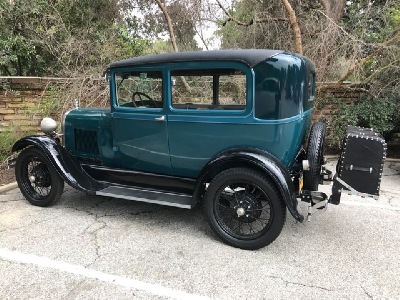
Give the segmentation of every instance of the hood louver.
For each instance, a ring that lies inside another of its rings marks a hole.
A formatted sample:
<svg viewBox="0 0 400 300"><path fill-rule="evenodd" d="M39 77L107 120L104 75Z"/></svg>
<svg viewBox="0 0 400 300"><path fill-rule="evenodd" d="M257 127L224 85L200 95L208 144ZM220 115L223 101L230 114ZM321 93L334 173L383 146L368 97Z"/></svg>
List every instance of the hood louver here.
<svg viewBox="0 0 400 300"><path fill-rule="evenodd" d="M75 150L79 152L89 153L92 154L97 155L99 154L97 138L97 132L93 130L91 130L75 128L74 130L75 142Z"/></svg>

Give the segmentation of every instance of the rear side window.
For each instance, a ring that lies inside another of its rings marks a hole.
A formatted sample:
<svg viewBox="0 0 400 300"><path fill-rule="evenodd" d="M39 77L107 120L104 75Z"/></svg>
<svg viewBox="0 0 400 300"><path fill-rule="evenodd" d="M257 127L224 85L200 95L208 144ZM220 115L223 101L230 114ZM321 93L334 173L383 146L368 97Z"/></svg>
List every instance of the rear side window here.
<svg viewBox="0 0 400 300"><path fill-rule="evenodd" d="M246 105L246 76L241 70L233 69L202 69L200 70L177 70L171 71L172 99L172 107L178 109L201 109L205 110L209 109L216 110L244 110Z"/></svg>

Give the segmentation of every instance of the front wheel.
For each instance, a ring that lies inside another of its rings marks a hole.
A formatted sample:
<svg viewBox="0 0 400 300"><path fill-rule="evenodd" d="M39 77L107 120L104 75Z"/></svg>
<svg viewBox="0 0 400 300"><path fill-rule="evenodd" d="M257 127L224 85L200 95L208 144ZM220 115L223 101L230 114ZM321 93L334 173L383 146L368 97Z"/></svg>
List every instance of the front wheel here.
<svg viewBox="0 0 400 300"><path fill-rule="evenodd" d="M16 162L15 171L16 179L21 192L30 203L34 205L44 207L52 204L59 200L62 194L64 186L64 183L62 179L43 152L36 148L31 147L23 150L19 155Z"/></svg>
<svg viewBox="0 0 400 300"><path fill-rule="evenodd" d="M282 200L279 192L273 183L269 179L259 172L245 168L233 168L222 172L212 180L205 194L205 208L209 223L214 232L226 243L232 246L248 250L253 250L261 248L273 242L279 235L282 229L286 219L286 207Z"/></svg>

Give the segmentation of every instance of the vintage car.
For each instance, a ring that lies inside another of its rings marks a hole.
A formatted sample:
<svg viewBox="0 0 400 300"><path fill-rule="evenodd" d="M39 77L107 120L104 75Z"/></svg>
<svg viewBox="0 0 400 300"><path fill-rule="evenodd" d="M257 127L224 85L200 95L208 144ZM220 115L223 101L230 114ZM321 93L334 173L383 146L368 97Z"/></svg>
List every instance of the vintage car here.
<svg viewBox="0 0 400 300"><path fill-rule="evenodd" d="M57 125L51 118L44 118L41 124L44 135L25 137L14 144L12 151L20 151L15 163L17 182L22 193L31 204L41 206L49 206L59 199L63 192L64 182L76 189L91 194L166 205L189 209L202 204L212 230L227 244L244 249L257 249L268 245L278 237L285 223L287 211L301 223L315 213L326 209L328 202L339 204L341 191L345 190L359 194L377 196L385 148L384 139L372 130L352 127L346 135L342 154L338 164L331 197L317 191L319 183L331 183L331 173L323 168L324 161L323 154L325 134L325 124L316 121L311 127L316 78L314 64L306 58L293 53L277 50L248 49L182 52L132 58L112 63L105 72L110 88L110 106L105 108L82 108L78 106L64 114L61 135L55 132ZM303 213L298 200L306 201L307 212ZM368 186L356 183L370 175Z"/></svg>

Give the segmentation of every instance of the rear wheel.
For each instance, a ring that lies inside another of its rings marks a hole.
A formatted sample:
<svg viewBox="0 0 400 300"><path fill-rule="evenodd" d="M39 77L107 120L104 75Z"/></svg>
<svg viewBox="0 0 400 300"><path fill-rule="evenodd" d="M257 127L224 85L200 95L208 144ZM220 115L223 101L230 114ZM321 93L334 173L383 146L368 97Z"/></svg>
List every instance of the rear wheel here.
<svg viewBox="0 0 400 300"><path fill-rule="evenodd" d="M205 208L209 223L214 232L226 243L232 246L244 249L251 250L259 249L273 242L279 235L282 229L286 219L286 207L282 200L279 192L275 186L270 180L260 173L247 168L233 168L222 172L212 180L206 192L205 199Z"/></svg>
<svg viewBox="0 0 400 300"><path fill-rule="evenodd" d="M321 122L317 122L312 125L308 141L307 150L307 157L310 166L309 170L304 171L304 189L311 191L317 191L320 180L321 168L324 163L323 152L325 137L325 130L326 132L325 124Z"/></svg>
<svg viewBox="0 0 400 300"><path fill-rule="evenodd" d="M16 179L21 192L30 203L37 206L48 206L59 200L62 194L64 186L64 182L45 155L39 149L32 147L23 150L19 155L17 159L15 169Z"/></svg>

